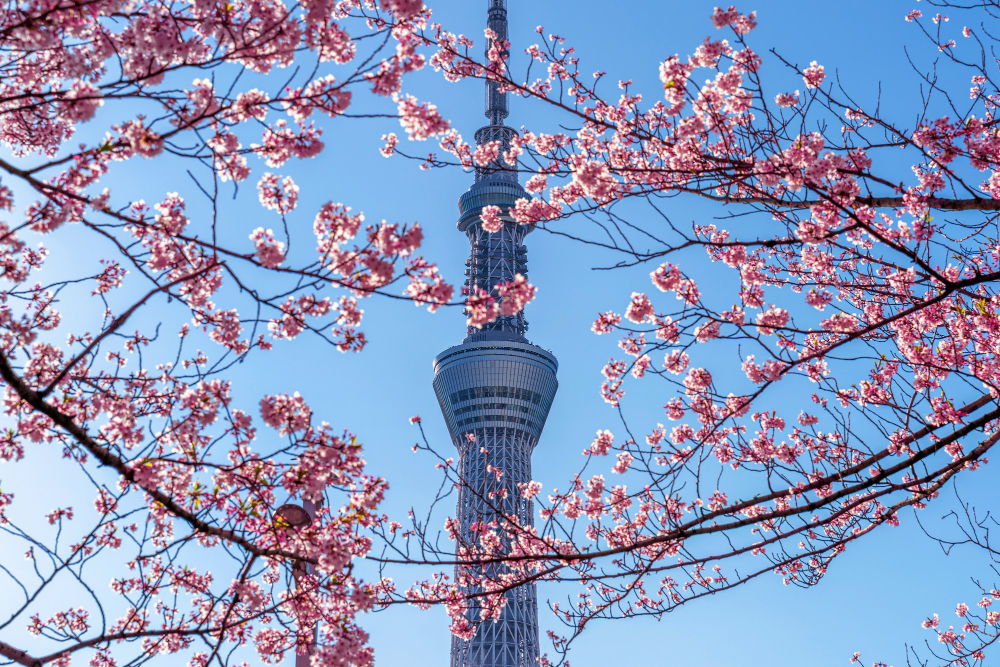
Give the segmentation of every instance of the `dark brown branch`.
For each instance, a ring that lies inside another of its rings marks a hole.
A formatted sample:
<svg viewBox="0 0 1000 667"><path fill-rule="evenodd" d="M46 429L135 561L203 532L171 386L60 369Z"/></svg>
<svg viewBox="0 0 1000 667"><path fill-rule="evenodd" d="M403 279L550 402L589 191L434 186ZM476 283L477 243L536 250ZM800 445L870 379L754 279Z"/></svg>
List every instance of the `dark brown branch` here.
<svg viewBox="0 0 1000 667"><path fill-rule="evenodd" d="M0 641L0 655L26 667L42 667L43 663L40 659L31 656L25 652Z"/></svg>
<svg viewBox="0 0 1000 667"><path fill-rule="evenodd" d="M790 201L766 197L735 197L714 195L703 191L693 190L686 190L693 194L714 201L730 204L755 204L784 209L806 209L830 202L826 199L795 201ZM995 199L977 198L956 199L935 197L922 200L930 208L940 210L965 211L973 210L992 211L1000 211L1000 200ZM857 197L852 201L852 205L861 205L877 208L891 207L900 208L906 205L901 197Z"/></svg>

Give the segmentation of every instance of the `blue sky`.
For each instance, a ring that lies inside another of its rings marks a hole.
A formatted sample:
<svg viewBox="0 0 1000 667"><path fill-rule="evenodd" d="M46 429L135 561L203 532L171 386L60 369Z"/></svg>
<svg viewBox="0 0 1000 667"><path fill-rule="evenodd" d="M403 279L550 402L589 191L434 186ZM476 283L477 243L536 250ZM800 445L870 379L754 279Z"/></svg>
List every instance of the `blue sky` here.
<svg viewBox="0 0 1000 667"><path fill-rule="evenodd" d="M882 531L849 549L818 587L806 591L782 586L779 576L761 578L745 587L686 606L660 620L596 622L576 644L570 662L578 667L625 664L719 667L751 665L846 665L853 651L897 665L905 664L904 642L921 644L933 635L919 627L926 614L940 612L945 626L956 602L976 599L969 575L989 579L988 563L959 553L946 559L907 514L900 529ZM300 340L232 370L238 398L252 407L263 394L300 391L320 417L359 434L371 472L390 479L391 489L384 509L391 514L426 505L438 486L432 460L409 451L418 434L407 418L421 414L430 441L444 452L451 446L431 388L433 356L464 337L464 318L456 307L432 315L411 305L371 299L363 303L369 345L361 355L342 355L333 349ZM599 428L617 431L618 416L599 396L600 367L616 351L614 339L592 335L590 325L598 311L623 309L632 290L647 287L649 267L607 273L591 270L618 258L540 231L528 237L530 275L540 294L527 310L531 341L554 352L560 361L560 388L533 463L535 478L549 487L564 485L581 464L580 453ZM368 221L420 222L426 232L424 251L457 284L469 249L465 237L455 230L458 196L472 183L472 176L455 169L427 172L402 159L384 159L377 153L382 133L401 130L395 120L383 119L325 123L326 151L316 160L283 168L301 187L300 203L288 222L301 236L308 235L315 210L326 200L340 201L366 213ZM903 48L908 42L921 56L928 53L915 28L901 18L915 3L846 1L821 4L763 1L739 9L757 9L760 26L751 36L754 47L762 55L772 46L789 61L804 65L816 59L861 101L871 103L881 91L885 109L903 125L911 124L919 102L917 77L909 68ZM637 0L616 3L558 0L531 3L508 0L515 71L527 62L520 49L536 41L535 25L566 37L582 59L581 71L606 70L609 82L630 77L651 102L660 94L656 68L665 56L691 53L706 35L717 36L708 18L714 3ZM398 607L365 619L380 665L444 665L448 662L449 637L443 612ZM434 102L468 138L482 123L482 89L474 82L447 84L429 70L406 83L405 91ZM145 173L115 175L116 185L154 202L173 189L195 196L185 173L166 160ZM624 409L642 433L662 421L663 387L657 383L633 384ZM280 226L277 216L260 208L251 186L223 212L235 238L244 238L255 226ZM434 17L455 30L481 37L485 0L437 0ZM59 488L40 489L26 480L45 473L39 456L13 479L3 470L4 490L15 485L22 497L54 504ZM677 223L706 222L725 212L695 200L677 199L667 202L666 211ZM551 123L552 115L538 104L513 99L509 125ZM53 256L73 265L93 260L79 255L69 240L53 241ZM768 76L787 81L786 90L802 88L801 81L768 59ZM944 507L929 509L921 518L934 522L945 512ZM559 628L542 609L541 630ZM540 599L567 594L542 585ZM575 229L584 222L571 220L560 224ZM651 216L650 210L635 208L634 215ZM435 150L428 142L414 152ZM972 496L985 490L968 487Z"/></svg>

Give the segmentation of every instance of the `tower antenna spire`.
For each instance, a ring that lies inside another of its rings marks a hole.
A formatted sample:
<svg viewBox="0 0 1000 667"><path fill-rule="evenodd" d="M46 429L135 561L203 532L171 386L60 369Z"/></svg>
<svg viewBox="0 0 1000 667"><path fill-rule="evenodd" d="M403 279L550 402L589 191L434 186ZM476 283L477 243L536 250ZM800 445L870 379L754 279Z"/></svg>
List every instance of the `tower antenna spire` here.
<svg viewBox="0 0 1000 667"><path fill-rule="evenodd" d="M476 145L484 145L494 141L499 142L500 152L498 159L486 166L476 166L476 182L489 181L505 181L517 184L517 174L516 165L507 163L503 158L503 154L509 149L516 132L503 123L509 114L508 101L508 94L505 90L503 84L487 74L485 82L485 115L489 122L475 133ZM506 0L488 0L487 27L492 33L493 37L486 40L486 57L497 43L505 46L508 42L508 28Z"/></svg>
<svg viewBox="0 0 1000 667"><path fill-rule="evenodd" d="M504 120L508 115L508 108L507 93L502 90L499 82L486 78L486 107L485 114L489 121L489 126L504 126ZM489 0L487 19L487 26L496 37L487 40L486 47L487 55L495 42L507 43L508 37L508 29L506 0Z"/></svg>

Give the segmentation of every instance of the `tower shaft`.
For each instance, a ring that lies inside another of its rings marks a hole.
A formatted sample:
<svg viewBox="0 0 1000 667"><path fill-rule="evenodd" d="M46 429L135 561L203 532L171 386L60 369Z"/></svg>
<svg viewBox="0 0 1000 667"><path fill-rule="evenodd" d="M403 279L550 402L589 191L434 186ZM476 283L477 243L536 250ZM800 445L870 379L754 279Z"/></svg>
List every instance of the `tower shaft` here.
<svg viewBox="0 0 1000 667"><path fill-rule="evenodd" d="M531 481L531 454L538 441L557 388L556 376L557 364L553 354L529 343L511 340L512 336L497 332L478 341L468 341L445 351L435 359L434 388L459 456L458 522L461 545L478 545L478 526L495 522L504 547L509 544L506 534L516 534L511 522L527 527L533 524L532 502L522 496L522 486ZM472 597L483 589L474 585L464 585L464 592L473 600L467 613L469 621L479 625L471 640L452 637L451 667L536 667L539 653L537 603L534 584L526 584L506 593L506 602L498 620L481 621L478 598ZM465 574L499 583L510 568L501 564L455 569L460 585Z"/></svg>

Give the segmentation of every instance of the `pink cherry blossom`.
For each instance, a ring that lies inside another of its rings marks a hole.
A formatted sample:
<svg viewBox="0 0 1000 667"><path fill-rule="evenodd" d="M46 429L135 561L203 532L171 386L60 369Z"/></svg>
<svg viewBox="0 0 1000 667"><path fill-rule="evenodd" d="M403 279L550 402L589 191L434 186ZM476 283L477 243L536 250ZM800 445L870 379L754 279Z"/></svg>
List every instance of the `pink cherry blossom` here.
<svg viewBox="0 0 1000 667"><path fill-rule="evenodd" d="M88 82L78 80L73 83L71 88L63 97L64 116L69 120L75 122L84 122L93 118L99 107L103 105L103 101L97 88Z"/></svg>
<svg viewBox="0 0 1000 667"><path fill-rule="evenodd" d="M382 136L382 140L385 144L379 150L382 155L387 158L392 156L398 143L398 136L394 133L390 133Z"/></svg>
<svg viewBox="0 0 1000 667"><path fill-rule="evenodd" d="M309 425L311 414L311 410L306 404L303 398L297 392L293 395L274 395L263 398L260 402L260 412L264 422L278 430L279 435L286 435L306 429Z"/></svg>
<svg viewBox="0 0 1000 667"><path fill-rule="evenodd" d="M484 230L490 233L494 233L499 232L503 225L503 221L500 217L501 210L498 206L492 205L488 205L483 207L481 214L481 222Z"/></svg>
<svg viewBox="0 0 1000 667"><path fill-rule="evenodd" d="M279 183L277 175L266 172L261 177L257 185L261 204L268 209L277 211L283 215L293 211L297 203L299 188L290 177L286 176Z"/></svg>
<svg viewBox="0 0 1000 667"><path fill-rule="evenodd" d="M381 6L385 9L394 13L401 19L412 18L422 11L424 6L422 0L381 0Z"/></svg>
<svg viewBox="0 0 1000 667"><path fill-rule="evenodd" d="M624 314L625 318L632 322L639 324L646 322L653 316L653 307L649 299L645 294L637 292L632 292L631 300Z"/></svg>
<svg viewBox="0 0 1000 667"><path fill-rule="evenodd" d="M799 104L799 94L797 90L795 93L780 93L775 96L775 102L778 106L783 108L794 107Z"/></svg>
<svg viewBox="0 0 1000 667"><path fill-rule="evenodd" d="M824 67L815 61L814 61L809 65L811 66L803 71L803 79L807 89L812 89L817 88L822 85L825 77Z"/></svg>
<svg viewBox="0 0 1000 667"><path fill-rule="evenodd" d="M756 19L756 12L752 12L748 15L744 15L737 12L734 6L730 6L727 10L723 10L719 7L715 8L711 19L716 28L721 28L727 26L731 26L736 33L740 35L746 34L757 26Z"/></svg>
<svg viewBox="0 0 1000 667"><path fill-rule="evenodd" d="M608 311L608 312L601 314L592 326L592 331L599 335L611 332L613 328L619 325L621 321L621 316L615 313Z"/></svg>
<svg viewBox="0 0 1000 667"><path fill-rule="evenodd" d="M276 240L273 235L273 231L259 227L251 233L249 238L253 241L256 248L256 257L261 264L267 267L272 268L279 266L284 260L284 243Z"/></svg>
<svg viewBox="0 0 1000 667"><path fill-rule="evenodd" d="M397 98L400 123L411 140L422 141L445 133L450 127L449 123L440 114L434 104L419 101L411 95L405 95Z"/></svg>
<svg viewBox="0 0 1000 667"><path fill-rule="evenodd" d="M490 322L495 321L500 312L500 307L495 298L484 290L479 289L473 294L469 295L466 302L467 325L474 327L481 327Z"/></svg>
<svg viewBox="0 0 1000 667"><path fill-rule="evenodd" d="M607 430L599 430L596 437L590 446L590 448L584 452L594 455L606 455L613 444L613 434Z"/></svg>
<svg viewBox="0 0 1000 667"><path fill-rule="evenodd" d="M510 316L522 311L527 304L535 297L537 289L527 281L525 276L518 273L513 281L497 284L497 296L501 299L500 308L500 315Z"/></svg>

